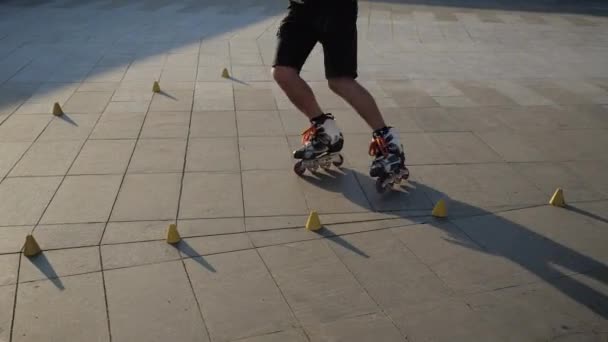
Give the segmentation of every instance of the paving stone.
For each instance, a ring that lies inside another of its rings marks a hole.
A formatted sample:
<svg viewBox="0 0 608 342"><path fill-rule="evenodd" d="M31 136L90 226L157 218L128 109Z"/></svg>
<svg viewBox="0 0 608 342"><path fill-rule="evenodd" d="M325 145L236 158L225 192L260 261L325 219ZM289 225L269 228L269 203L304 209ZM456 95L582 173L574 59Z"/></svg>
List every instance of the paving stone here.
<svg viewBox="0 0 608 342"><path fill-rule="evenodd" d="M129 165L128 172L133 173L175 172L181 172L183 169L187 142L183 139L140 139L137 144Z"/></svg>
<svg viewBox="0 0 608 342"><path fill-rule="evenodd" d="M65 175L82 147L83 141L43 141L34 143L27 152L8 175L12 177L25 176L51 176L55 175L60 176Z"/></svg>
<svg viewBox="0 0 608 342"><path fill-rule="evenodd" d="M466 132L457 132L453 133L443 132L429 134L432 141L438 145L441 150L445 152L449 159L455 163L480 163L497 162L502 161L502 158L473 134Z"/></svg>
<svg viewBox="0 0 608 342"><path fill-rule="evenodd" d="M176 247L168 243L164 240L165 236L161 236L162 240L158 241L137 242L131 243L108 245L102 245L101 250L102 266L104 270L129 267L141 265L156 264L180 259L179 251Z"/></svg>
<svg viewBox="0 0 608 342"><path fill-rule="evenodd" d="M109 316L113 341L131 341L141 339L148 341L163 341L174 339L181 341L209 341L204 323L196 306L196 302L187 277L181 262L177 261L108 271L105 272Z"/></svg>
<svg viewBox="0 0 608 342"><path fill-rule="evenodd" d="M279 115L277 111L263 111L237 111L236 114L239 137L245 137L254 136L267 137L280 136L284 134Z"/></svg>
<svg viewBox="0 0 608 342"><path fill-rule="evenodd" d="M293 175L291 170L258 170L256 171L246 171L242 173L243 185L243 193L246 216L285 215L307 214L307 208L305 200L297 179Z"/></svg>
<svg viewBox="0 0 608 342"><path fill-rule="evenodd" d="M0 225L21 225L36 224L42 215L61 181L61 177L28 177L24 178L15 178L5 179L0 185Z"/></svg>
<svg viewBox="0 0 608 342"><path fill-rule="evenodd" d="M63 341L72 339L94 341L109 341L108 327L101 272L88 274L20 284L15 312L13 339L17 341L37 341L41 340L58 341Z"/></svg>
<svg viewBox="0 0 608 342"><path fill-rule="evenodd" d="M249 250L186 260L186 267L199 302L212 340L217 341L231 341L245 337L271 333L291 328L295 323L287 305L263 262L255 251Z"/></svg>
<svg viewBox="0 0 608 342"><path fill-rule="evenodd" d="M175 221L136 221L134 222L109 222L105 230L101 244L116 244L120 243L144 241L159 240L166 238L167 231L170 224ZM184 235L180 226L180 235Z"/></svg>
<svg viewBox="0 0 608 342"><path fill-rule="evenodd" d="M305 329L314 335L319 333L325 323L362 315L375 313L379 310L372 300L359 285L353 276L335 256L324 241L310 241L280 246L263 248L258 250L298 320L302 323Z"/></svg>
<svg viewBox="0 0 608 342"><path fill-rule="evenodd" d="M375 339L379 339L383 341L404 341L404 338L399 331L388 318L380 314L372 314L362 316L347 318L323 324L318 335L311 335L311 340L352 341L369 341Z"/></svg>
<svg viewBox="0 0 608 342"><path fill-rule="evenodd" d="M272 89L254 88L238 88L234 90L234 98L236 109L239 111L272 110L276 110L277 108Z"/></svg>
<svg viewBox="0 0 608 342"><path fill-rule="evenodd" d="M225 235L219 235L198 237L186 238L177 246L184 258L223 253L241 250L250 249L253 247L247 235L248 234L229 234Z"/></svg>
<svg viewBox="0 0 608 342"><path fill-rule="evenodd" d="M141 138L187 138L190 121L190 113L186 112L151 112L147 115L141 134Z"/></svg>
<svg viewBox="0 0 608 342"><path fill-rule="evenodd" d="M46 251L32 258L24 258L22 261L19 276L19 282L28 282L36 280L51 279L73 275L96 272L101 270L99 254L99 249L96 247L73 248L60 250Z"/></svg>
<svg viewBox="0 0 608 342"><path fill-rule="evenodd" d="M546 156L538 146L534 146L527 138L527 134L524 132L502 131L496 131L492 132L484 132L475 134L506 161L511 162L523 162L544 161L548 160Z"/></svg>
<svg viewBox="0 0 608 342"><path fill-rule="evenodd" d="M128 101L110 102L103 113L146 113L150 108L151 104L151 100L139 100L137 101ZM160 112L164 110L159 109Z"/></svg>
<svg viewBox="0 0 608 342"><path fill-rule="evenodd" d="M447 109L438 107L436 108L418 108L410 114L418 126L427 132L450 131L452 132L457 131L466 131L468 130L464 123L459 121L455 118L451 117Z"/></svg>
<svg viewBox="0 0 608 342"><path fill-rule="evenodd" d="M235 109L234 95L232 85L221 82L201 82L196 85L194 97L194 103L193 110L197 112L204 111L234 111Z"/></svg>
<svg viewBox="0 0 608 342"><path fill-rule="evenodd" d="M58 249L91 246L98 245L101 239L105 224L103 223L92 223L90 224L73 224L51 225L38 225L35 230L35 237L42 249Z"/></svg>
<svg viewBox="0 0 608 342"><path fill-rule="evenodd" d="M191 121L190 134L190 138L211 137L232 137L237 136L235 112L233 111L220 111L216 112L193 112Z"/></svg>
<svg viewBox="0 0 608 342"><path fill-rule="evenodd" d="M230 234L234 233L245 232L245 226L243 218L219 218L215 219L206 219L184 220L178 220L178 229L182 237L188 237L212 235Z"/></svg>
<svg viewBox="0 0 608 342"><path fill-rule="evenodd" d="M283 136L273 137L239 137L239 147L241 164L242 170L265 170L290 169L293 167L292 154L289 148L287 140ZM271 149L273 153L268 153Z"/></svg>
<svg viewBox="0 0 608 342"><path fill-rule="evenodd" d="M15 142L13 143L0 143L0 178L3 178L11 169L23 155L30 146L31 144L27 142Z"/></svg>
<svg viewBox="0 0 608 342"><path fill-rule="evenodd" d="M3 286L17 283L17 277L18 273L20 254L5 254L0 256L0 270L2 271L0 274L0 286Z"/></svg>
<svg viewBox="0 0 608 342"><path fill-rule="evenodd" d="M301 331L297 330L287 330L283 331L277 332L274 333L247 338L246 338L239 341L246 342L302 342L307 341L305 336Z"/></svg>
<svg viewBox="0 0 608 342"><path fill-rule="evenodd" d="M520 105L524 106L543 105L551 105L555 103L535 91L522 85L516 83L509 80L500 80L492 83L492 87L496 89L500 93L511 99Z"/></svg>
<svg viewBox="0 0 608 342"><path fill-rule="evenodd" d="M271 81L271 74L267 66L239 66L235 65L232 69L233 73L233 77L238 80L246 82L255 81Z"/></svg>
<svg viewBox="0 0 608 342"><path fill-rule="evenodd" d="M102 113L110 101L113 92L77 92L72 95L63 108L68 115L74 113Z"/></svg>
<svg viewBox="0 0 608 342"><path fill-rule="evenodd" d="M173 90L169 93L163 93L163 92L155 94L150 105L150 111L158 111L162 112L173 111L184 111L188 112L192 110L193 96L193 92L188 90Z"/></svg>
<svg viewBox="0 0 608 342"><path fill-rule="evenodd" d="M188 146L188 152L186 160L186 172L205 171L240 171L238 143L236 138L225 137L223 138L200 138L190 139Z"/></svg>
<svg viewBox="0 0 608 342"><path fill-rule="evenodd" d="M26 235L30 233L33 229L33 226L18 226L12 227L0 227L0 254L16 253L20 252L24 244Z"/></svg>
<svg viewBox="0 0 608 342"><path fill-rule="evenodd" d="M166 65L162 72L160 80L162 82L174 82L178 81L183 82L192 82L196 80L196 70L194 66L188 66L180 65L179 67L170 65Z"/></svg>
<svg viewBox="0 0 608 342"><path fill-rule="evenodd" d="M120 191L113 210L111 218L112 221L147 220L162 220L175 219L179 194L181 174L134 174L125 176L122 187Z"/></svg>
<svg viewBox="0 0 608 342"><path fill-rule="evenodd" d="M45 128L52 118L48 115L32 115L24 116L14 115L16 116L11 116L0 125L0 142L33 142Z"/></svg>
<svg viewBox="0 0 608 342"><path fill-rule="evenodd" d="M86 140L94 128L99 118L99 114L67 114L61 117L54 118L38 139L38 141L57 141L80 140Z"/></svg>
<svg viewBox="0 0 608 342"><path fill-rule="evenodd" d="M190 218L206 218L243 216L243 206L241 180L241 176L237 173L187 173L184 177L179 219ZM213 197L213 201L205 200Z"/></svg>
<svg viewBox="0 0 608 342"><path fill-rule="evenodd" d="M285 134L290 135L298 135L302 133L306 128L310 126L310 123L306 116L297 110L280 110L279 114L283 127ZM337 119L340 120L340 128L346 132L347 127L343 126L342 119Z"/></svg>
<svg viewBox="0 0 608 342"><path fill-rule="evenodd" d="M41 220L42 224L100 222L104 222L108 219L122 180L122 175L96 175L92 176L68 176L61 185Z"/></svg>
<svg viewBox="0 0 608 342"><path fill-rule="evenodd" d="M133 139L137 138L144 122L145 114L133 113L123 113L119 114L115 113L104 113L101 117L90 137L90 139Z"/></svg>
<svg viewBox="0 0 608 342"><path fill-rule="evenodd" d="M307 174L300 178L300 183L307 203L310 210L314 210L320 213L368 211L371 207L354 173L349 170L337 170L331 169L313 174Z"/></svg>
<svg viewBox="0 0 608 342"><path fill-rule="evenodd" d="M76 91L81 92L104 92L115 91L119 86L119 82L87 82L85 81L79 85Z"/></svg>
<svg viewBox="0 0 608 342"><path fill-rule="evenodd" d="M8 286L0 286L0 339L7 341L9 341L10 337L10 328L12 320L13 314L14 301L16 293L16 286L12 285Z"/></svg>
<svg viewBox="0 0 608 342"><path fill-rule="evenodd" d="M292 228L277 229L262 231L254 231L248 233L251 240L254 246L259 247L275 246L290 243L294 243L322 239L325 235L309 232L302 227Z"/></svg>
<svg viewBox="0 0 608 342"><path fill-rule="evenodd" d="M135 146L135 140L88 140L85 144L68 172L72 175L85 174L122 174L125 172Z"/></svg>

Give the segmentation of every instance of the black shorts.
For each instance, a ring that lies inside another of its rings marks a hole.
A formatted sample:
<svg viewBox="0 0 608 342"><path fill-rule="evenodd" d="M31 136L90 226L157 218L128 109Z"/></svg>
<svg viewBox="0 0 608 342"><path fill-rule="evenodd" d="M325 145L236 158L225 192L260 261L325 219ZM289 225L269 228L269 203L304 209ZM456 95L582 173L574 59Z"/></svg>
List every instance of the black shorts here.
<svg viewBox="0 0 608 342"><path fill-rule="evenodd" d="M295 68L299 73L317 42L322 43L324 54L325 75L328 79L340 77L357 77L357 28L356 24L358 12L357 0L306 0L305 4L290 2L288 15L282 20L277 34L278 42L273 66L286 66Z"/></svg>

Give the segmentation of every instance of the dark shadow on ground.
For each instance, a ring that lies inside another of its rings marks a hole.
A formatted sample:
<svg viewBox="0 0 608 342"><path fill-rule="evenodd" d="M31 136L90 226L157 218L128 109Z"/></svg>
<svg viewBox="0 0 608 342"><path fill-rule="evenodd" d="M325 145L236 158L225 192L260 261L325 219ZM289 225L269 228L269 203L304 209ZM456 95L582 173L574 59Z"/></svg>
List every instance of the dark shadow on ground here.
<svg viewBox="0 0 608 342"><path fill-rule="evenodd" d="M68 114L64 113L63 115L59 116L62 120L74 126L78 127L78 125L74 120L70 118Z"/></svg>
<svg viewBox="0 0 608 342"><path fill-rule="evenodd" d="M604 223L608 223L608 218L597 215L585 210L576 207L569 204L565 205L565 209L569 210L576 213L593 219Z"/></svg>
<svg viewBox="0 0 608 342"><path fill-rule="evenodd" d="M173 245L179 252L183 253L186 257L190 258L198 263L209 271L215 273L216 269L204 259L200 252L198 252L190 246L186 240L182 239L177 245Z"/></svg>
<svg viewBox="0 0 608 342"><path fill-rule="evenodd" d="M319 230L314 232L324 237L328 238L328 240L349 250L356 254L365 258L369 258L369 256L363 251L357 247L353 245L335 233L330 229L324 226Z"/></svg>
<svg viewBox="0 0 608 342"><path fill-rule="evenodd" d="M34 257L26 258L28 260L42 272L58 289L63 290L64 286L62 282L43 252Z"/></svg>
<svg viewBox="0 0 608 342"><path fill-rule="evenodd" d="M161 90L161 91L157 93L173 100L177 101L178 99L170 94L163 90Z"/></svg>

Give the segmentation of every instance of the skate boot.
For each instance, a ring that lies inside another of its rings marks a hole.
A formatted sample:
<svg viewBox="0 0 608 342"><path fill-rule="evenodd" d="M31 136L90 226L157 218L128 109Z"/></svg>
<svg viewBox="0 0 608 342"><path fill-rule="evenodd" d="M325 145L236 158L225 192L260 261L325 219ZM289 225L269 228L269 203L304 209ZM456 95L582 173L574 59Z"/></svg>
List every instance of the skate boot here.
<svg viewBox="0 0 608 342"><path fill-rule="evenodd" d="M370 170L370 176L376 179L376 188L379 193L383 193L390 189L393 185L409 178L409 171L405 165L405 156L403 147L399 140L398 132L393 127L386 127L376 131L375 130L369 150L369 154L374 157Z"/></svg>
<svg viewBox="0 0 608 342"><path fill-rule="evenodd" d="M293 152L295 159L299 159L294 166L294 172L301 176L307 169L314 171L320 167L328 170L332 164L338 167L342 165L343 161L343 156L339 153L342 149L344 141L343 136L336 124L333 115L329 114L323 114L318 117L311 120L311 126L302 133L302 142L303 146Z"/></svg>

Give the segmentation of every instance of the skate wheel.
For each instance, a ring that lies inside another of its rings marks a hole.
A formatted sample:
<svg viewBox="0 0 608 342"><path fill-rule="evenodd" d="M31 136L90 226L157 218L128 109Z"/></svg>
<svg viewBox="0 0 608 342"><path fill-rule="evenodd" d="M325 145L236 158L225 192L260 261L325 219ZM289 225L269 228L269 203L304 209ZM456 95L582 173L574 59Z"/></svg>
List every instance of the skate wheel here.
<svg viewBox="0 0 608 342"><path fill-rule="evenodd" d="M409 169L405 168L404 172L405 171L404 175L400 178L403 180L408 180L410 176L410 174Z"/></svg>
<svg viewBox="0 0 608 342"><path fill-rule="evenodd" d="M378 193L382 194L388 191L390 184L385 184L385 179L381 177L376 180L376 189Z"/></svg>
<svg viewBox="0 0 608 342"><path fill-rule="evenodd" d="M307 169L303 166L303 162L301 160L297 162L294 165L293 169L295 173L299 176L302 176L306 170Z"/></svg>
<svg viewBox="0 0 608 342"><path fill-rule="evenodd" d="M343 165L344 161L344 159L342 155L340 154L338 154L338 160L335 160L332 162L334 166L339 167Z"/></svg>

